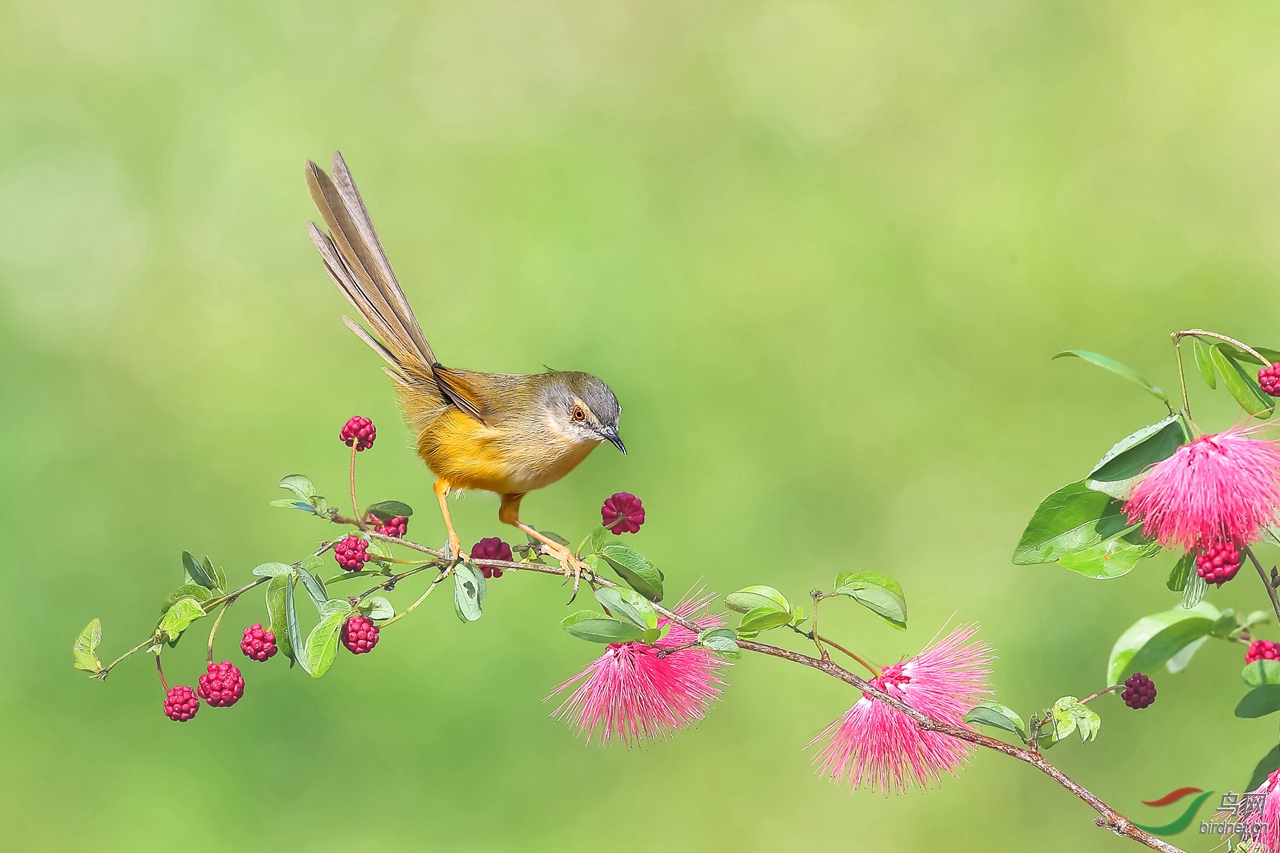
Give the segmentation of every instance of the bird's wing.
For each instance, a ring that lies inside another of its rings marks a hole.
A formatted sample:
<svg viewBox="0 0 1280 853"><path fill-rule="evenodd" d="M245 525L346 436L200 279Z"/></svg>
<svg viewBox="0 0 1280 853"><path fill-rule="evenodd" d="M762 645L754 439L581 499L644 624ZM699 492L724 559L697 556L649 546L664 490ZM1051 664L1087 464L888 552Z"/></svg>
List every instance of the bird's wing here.
<svg viewBox="0 0 1280 853"><path fill-rule="evenodd" d="M474 380L486 375L478 372L449 369L437 363L431 367L436 382L449 400L465 413L488 426L494 426L498 419L496 409L485 399L488 395Z"/></svg>

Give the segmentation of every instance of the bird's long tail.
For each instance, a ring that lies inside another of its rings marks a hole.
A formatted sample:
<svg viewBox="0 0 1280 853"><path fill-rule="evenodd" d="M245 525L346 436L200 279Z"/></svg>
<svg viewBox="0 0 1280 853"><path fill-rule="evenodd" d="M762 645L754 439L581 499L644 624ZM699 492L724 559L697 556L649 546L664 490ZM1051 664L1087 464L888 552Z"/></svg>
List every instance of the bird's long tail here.
<svg viewBox="0 0 1280 853"><path fill-rule="evenodd" d="M306 177L312 197L328 228L328 234L309 221L307 230L323 258L328 274L373 333L344 315L344 322L391 365L388 371L402 385L435 385L432 369L436 359L392 270L358 190L340 153L334 153L332 163L333 179L312 161L307 162Z"/></svg>

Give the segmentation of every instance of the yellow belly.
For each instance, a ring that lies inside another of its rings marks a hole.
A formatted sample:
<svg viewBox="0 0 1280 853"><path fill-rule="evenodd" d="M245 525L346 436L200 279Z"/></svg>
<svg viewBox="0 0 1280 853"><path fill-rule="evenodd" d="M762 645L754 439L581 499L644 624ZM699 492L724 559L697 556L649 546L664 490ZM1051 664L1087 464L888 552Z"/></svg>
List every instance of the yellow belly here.
<svg viewBox="0 0 1280 853"><path fill-rule="evenodd" d="M528 425L507 427L489 427L451 406L428 424L418 438L418 453L434 474L454 488L487 490L501 494L520 494L542 488L560 479L584 460L598 442L571 442L549 429L530 429Z"/></svg>

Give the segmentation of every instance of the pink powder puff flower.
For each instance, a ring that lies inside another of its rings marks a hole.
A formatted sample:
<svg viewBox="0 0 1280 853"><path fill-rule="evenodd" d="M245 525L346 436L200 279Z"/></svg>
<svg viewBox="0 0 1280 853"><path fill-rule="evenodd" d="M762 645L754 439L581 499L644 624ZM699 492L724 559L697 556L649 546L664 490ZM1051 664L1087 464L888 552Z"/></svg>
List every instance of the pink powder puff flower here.
<svg viewBox="0 0 1280 853"><path fill-rule="evenodd" d="M724 683L719 677L719 670L726 663L704 647L687 648L663 655L659 652L687 645L696 640L696 633L663 617L658 620L658 628L669 625L669 632L652 647L639 641L609 644L604 653L577 675L558 686L551 695L558 695L578 684L552 715L567 720L589 739L599 728L601 744L616 736L629 746L645 740L656 740L703 719L711 702L719 697ZM715 596L690 593L673 610L703 629L722 626L724 618L705 612Z"/></svg>
<svg viewBox="0 0 1280 853"><path fill-rule="evenodd" d="M923 730L910 716L865 693L850 710L810 742L809 747L825 739L826 744L812 761L832 781L847 780L853 789L865 783L872 789L903 791L912 785L925 788L931 780L940 780L943 771L954 773L974 747L951 736ZM977 627L959 627L939 643L929 647L912 659L887 667L869 683L938 722L965 727L963 716L991 692L987 679L994 652L983 642L971 641Z"/></svg>
<svg viewBox="0 0 1280 853"><path fill-rule="evenodd" d="M1266 853L1280 853L1280 769L1269 775L1254 793L1260 793L1266 795L1261 811L1247 817L1248 823L1259 823L1263 824L1260 834L1254 836L1253 840L1260 850Z"/></svg>
<svg viewBox="0 0 1280 853"><path fill-rule="evenodd" d="M1274 442L1249 437L1250 428L1240 428L1203 436L1179 448L1173 455L1150 468L1123 508L1130 523L1141 521L1144 535L1155 538L1162 547L1174 542L1189 551L1228 541L1240 547L1256 541L1262 529L1275 522L1280 501L1280 450Z"/></svg>

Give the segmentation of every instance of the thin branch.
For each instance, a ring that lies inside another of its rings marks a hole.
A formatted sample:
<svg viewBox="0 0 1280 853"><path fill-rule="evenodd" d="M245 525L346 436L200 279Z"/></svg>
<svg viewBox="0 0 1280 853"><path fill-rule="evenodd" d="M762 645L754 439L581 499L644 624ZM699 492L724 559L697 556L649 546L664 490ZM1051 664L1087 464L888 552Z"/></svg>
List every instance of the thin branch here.
<svg viewBox="0 0 1280 853"><path fill-rule="evenodd" d="M1243 550L1255 567L1261 578L1268 593L1278 620L1280 620L1280 599L1274 586L1268 577L1263 567L1255 555L1251 547L1245 546Z"/></svg>

